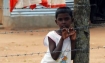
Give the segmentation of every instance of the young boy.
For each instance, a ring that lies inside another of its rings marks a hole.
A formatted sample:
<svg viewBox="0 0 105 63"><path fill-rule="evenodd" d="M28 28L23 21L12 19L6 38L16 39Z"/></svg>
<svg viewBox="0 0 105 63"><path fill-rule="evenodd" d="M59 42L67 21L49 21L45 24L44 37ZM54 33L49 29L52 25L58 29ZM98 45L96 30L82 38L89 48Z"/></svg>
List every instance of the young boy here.
<svg viewBox="0 0 105 63"><path fill-rule="evenodd" d="M44 45L48 47L48 51L47 49L48 54L47 52L41 62L42 63L71 63L71 59L72 61L75 55L75 53L73 50L71 53L71 49L72 51L75 47L76 33L76 31L71 27L72 21L73 23L73 18L71 9L68 7L61 7L57 9L55 16L56 19L55 22L59 27L59 30L50 31L45 37L44 40Z"/></svg>

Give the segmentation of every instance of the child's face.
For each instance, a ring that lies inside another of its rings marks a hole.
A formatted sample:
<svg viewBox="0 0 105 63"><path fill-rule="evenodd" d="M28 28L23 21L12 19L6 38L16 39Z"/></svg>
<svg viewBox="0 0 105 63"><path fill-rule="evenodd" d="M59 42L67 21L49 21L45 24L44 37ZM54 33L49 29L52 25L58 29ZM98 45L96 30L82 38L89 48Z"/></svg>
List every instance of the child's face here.
<svg viewBox="0 0 105 63"><path fill-rule="evenodd" d="M59 29L65 28L69 28L72 22L72 20L71 16L67 13L61 13L59 14L58 15L56 21L55 19L56 24L61 28Z"/></svg>

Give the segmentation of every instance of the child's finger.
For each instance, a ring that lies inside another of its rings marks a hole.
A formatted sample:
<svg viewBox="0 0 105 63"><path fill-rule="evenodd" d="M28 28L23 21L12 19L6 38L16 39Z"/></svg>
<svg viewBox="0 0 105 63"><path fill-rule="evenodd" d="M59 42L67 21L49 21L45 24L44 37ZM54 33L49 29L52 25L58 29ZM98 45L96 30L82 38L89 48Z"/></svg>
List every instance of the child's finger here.
<svg viewBox="0 0 105 63"><path fill-rule="evenodd" d="M70 32L69 35L72 35L76 33L76 30L74 30Z"/></svg>
<svg viewBox="0 0 105 63"><path fill-rule="evenodd" d="M66 29L68 28L63 28L62 30L63 32L68 30Z"/></svg>
<svg viewBox="0 0 105 63"><path fill-rule="evenodd" d="M69 31L73 31L74 29L73 28L69 28Z"/></svg>

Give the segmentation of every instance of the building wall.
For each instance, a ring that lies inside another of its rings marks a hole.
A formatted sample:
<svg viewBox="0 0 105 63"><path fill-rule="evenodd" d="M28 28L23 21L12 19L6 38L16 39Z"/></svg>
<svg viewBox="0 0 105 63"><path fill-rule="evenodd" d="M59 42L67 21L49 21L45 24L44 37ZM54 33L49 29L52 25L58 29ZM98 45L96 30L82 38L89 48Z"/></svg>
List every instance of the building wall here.
<svg viewBox="0 0 105 63"><path fill-rule="evenodd" d="M49 27L57 27L57 25L56 25L54 16L33 16L31 17L27 16L15 17L5 16L3 21L3 25L5 28L14 29L31 29L36 28Z"/></svg>
<svg viewBox="0 0 105 63"><path fill-rule="evenodd" d="M4 28L15 29L31 29L36 28L49 27L57 27L57 25L56 25L54 16L23 16L15 17L11 17L9 10L10 9L4 9L3 12L3 26ZM9 0L3 0L3 7L5 8L9 8Z"/></svg>

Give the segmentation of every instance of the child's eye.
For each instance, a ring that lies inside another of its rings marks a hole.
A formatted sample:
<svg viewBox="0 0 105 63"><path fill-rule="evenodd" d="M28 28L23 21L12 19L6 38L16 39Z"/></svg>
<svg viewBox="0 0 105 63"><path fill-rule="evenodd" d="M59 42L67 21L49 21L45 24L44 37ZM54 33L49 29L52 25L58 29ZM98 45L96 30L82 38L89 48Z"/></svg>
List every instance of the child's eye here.
<svg viewBox="0 0 105 63"><path fill-rule="evenodd" d="M63 19L62 18L58 18L58 21L62 21Z"/></svg>
<svg viewBox="0 0 105 63"><path fill-rule="evenodd" d="M68 17L64 17L66 18L58 18L58 21L67 21L71 18Z"/></svg>
<svg viewBox="0 0 105 63"><path fill-rule="evenodd" d="M65 21L68 21L69 19L69 17L64 18Z"/></svg>

